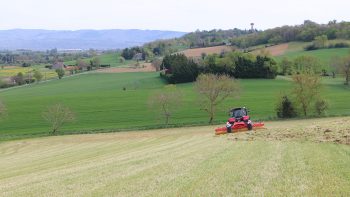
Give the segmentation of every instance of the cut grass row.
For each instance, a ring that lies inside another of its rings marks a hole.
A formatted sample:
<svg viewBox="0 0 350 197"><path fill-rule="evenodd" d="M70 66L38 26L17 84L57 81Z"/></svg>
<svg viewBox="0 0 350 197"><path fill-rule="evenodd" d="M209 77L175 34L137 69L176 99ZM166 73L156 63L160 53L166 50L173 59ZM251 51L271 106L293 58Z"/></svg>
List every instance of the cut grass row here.
<svg viewBox="0 0 350 197"><path fill-rule="evenodd" d="M0 92L0 98L8 107L8 116L0 122L0 139L4 140L14 138L47 135L50 127L43 119L41 115L47 106L57 103L62 103L69 107L76 113L77 121L63 127L63 132L72 133L104 132L127 129L150 128L156 128L162 125L159 115L148 107L148 100L150 96L165 86L158 73L124 73L104 74L91 73L53 81ZM249 108L253 119L270 119L275 117L275 105L277 98L281 92L288 92L292 86L290 81L279 78L275 80L254 79L250 80L240 80L242 91L238 99L234 98L229 98L218 112L216 120L219 124L227 119L227 112L230 107L245 106ZM183 92L184 100L178 110L171 119L170 123L176 125L190 125L207 124L208 118L206 113L200 110L192 83L177 85L177 87ZM348 101L349 89L343 86L340 79L328 79L323 83L327 84L324 88L323 94L330 104L329 115L349 115L350 105Z"/></svg>

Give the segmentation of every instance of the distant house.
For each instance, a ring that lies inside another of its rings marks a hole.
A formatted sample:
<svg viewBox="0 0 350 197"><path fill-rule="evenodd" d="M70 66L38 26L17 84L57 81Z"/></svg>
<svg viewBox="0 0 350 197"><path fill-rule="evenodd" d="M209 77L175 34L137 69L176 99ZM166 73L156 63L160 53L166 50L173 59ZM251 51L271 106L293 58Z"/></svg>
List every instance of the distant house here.
<svg viewBox="0 0 350 197"><path fill-rule="evenodd" d="M62 62L56 62L56 63L52 65L52 69L56 70L57 69L64 69L65 67L64 63Z"/></svg>

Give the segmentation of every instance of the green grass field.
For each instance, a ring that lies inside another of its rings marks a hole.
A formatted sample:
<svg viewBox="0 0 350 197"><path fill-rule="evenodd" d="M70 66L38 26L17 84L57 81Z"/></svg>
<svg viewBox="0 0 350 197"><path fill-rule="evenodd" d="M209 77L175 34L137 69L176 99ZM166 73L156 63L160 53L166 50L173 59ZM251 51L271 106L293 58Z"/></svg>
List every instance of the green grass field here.
<svg viewBox="0 0 350 197"><path fill-rule="evenodd" d="M300 51L288 52L285 54L281 56L278 56L277 59L280 60L284 57L286 57L292 59L296 58L296 57L305 55L309 56L313 56L319 59L322 64L326 65L330 65L331 59L334 57L342 57L350 54L350 49L348 48L343 48L339 49L323 49L311 51Z"/></svg>
<svg viewBox="0 0 350 197"><path fill-rule="evenodd" d="M350 118L332 118L294 121L267 122L267 130L261 130L248 134L244 133L221 136L217 137L213 135L214 126L168 129L149 131L124 132L111 134L103 134L60 136L21 140L0 143L0 193L2 197L11 196L350 196L350 146L333 142L350 143ZM324 133L324 129L331 129L332 132ZM348 140L342 137L348 135Z"/></svg>
<svg viewBox="0 0 350 197"><path fill-rule="evenodd" d="M13 89L0 92L0 98L7 106L9 115L0 122L0 139L4 140L16 138L48 135L50 127L43 119L41 114L47 106L57 103L62 103L71 108L76 114L77 118L75 122L65 125L61 130L68 133L105 132L126 129L158 128L163 124L156 113L148 107L148 99L152 94L165 86L158 73L130 73L108 74L87 73L81 75ZM239 98L230 98L217 113L217 123L223 123L227 117L227 112L230 107L245 106L249 108L253 119L269 119L275 117L275 107L276 99L281 92L287 92L291 87L291 82L282 78L274 80L255 79L249 80L240 80L242 91ZM208 118L205 112L200 110L192 84L181 84L177 86L184 93L184 100L178 111L172 117L169 123L178 125L207 124ZM342 84L341 79L325 79L324 95L331 105L328 115L349 115L350 109L350 103L348 102L349 88L345 88ZM122 91L125 86L126 91Z"/></svg>

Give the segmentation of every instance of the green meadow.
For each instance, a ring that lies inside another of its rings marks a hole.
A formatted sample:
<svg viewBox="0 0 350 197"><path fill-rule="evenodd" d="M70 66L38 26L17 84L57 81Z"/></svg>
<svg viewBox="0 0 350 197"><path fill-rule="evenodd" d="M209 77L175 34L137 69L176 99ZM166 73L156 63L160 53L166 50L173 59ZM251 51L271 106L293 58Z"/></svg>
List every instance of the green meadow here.
<svg viewBox="0 0 350 197"><path fill-rule="evenodd" d="M76 121L65 125L61 130L66 133L83 133L115 131L129 129L158 128L164 126L159 114L149 107L149 97L157 91L161 90L166 85L157 73L113 73L107 74L88 73L80 75L27 86L0 91L0 97L8 108L8 115L0 121L0 136L2 140L25 137L49 135L50 126L42 119L42 112L49 106L56 103L61 103L71 108L76 113ZM237 97L229 98L218 111L215 123L224 123L228 115L227 111L232 107L245 106L250 109L251 115L253 120L271 119L275 117L275 106L277 98L282 92L287 93L293 86L288 78L280 77L274 80L256 79L239 80L241 91ZM183 101L178 110L169 121L173 126L196 125L207 124L208 118L206 113L200 109L192 83L176 85L183 95ZM350 115L350 105L348 98L350 90L342 85L342 79L329 79L324 80L323 96L329 101L330 107L327 115Z"/></svg>

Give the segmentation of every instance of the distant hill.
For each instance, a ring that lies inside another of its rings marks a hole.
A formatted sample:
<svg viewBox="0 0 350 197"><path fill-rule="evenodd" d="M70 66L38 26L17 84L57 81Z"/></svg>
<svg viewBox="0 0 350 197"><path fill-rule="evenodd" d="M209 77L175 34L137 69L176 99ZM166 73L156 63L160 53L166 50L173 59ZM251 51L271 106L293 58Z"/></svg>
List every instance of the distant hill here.
<svg viewBox="0 0 350 197"><path fill-rule="evenodd" d="M41 50L54 49L52 48L63 49L120 49L128 47L142 45L149 42L161 39L167 39L184 36L185 32L150 30L121 30L117 29L109 30L79 30L75 31L49 30L25 29L15 29L11 30L0 30L0 49L6 49L11 50L20 49Z"/></svg>

